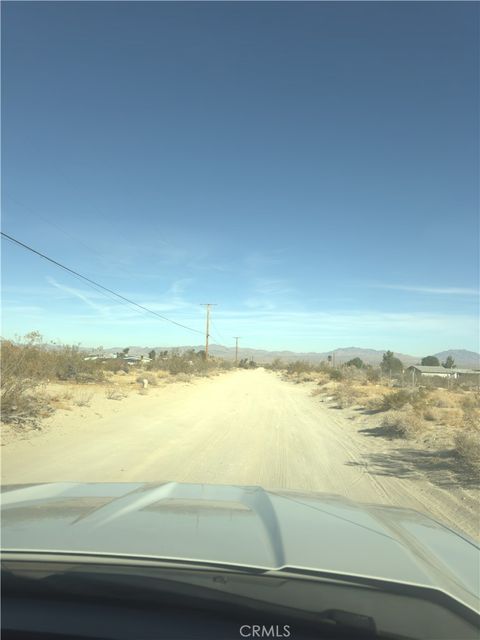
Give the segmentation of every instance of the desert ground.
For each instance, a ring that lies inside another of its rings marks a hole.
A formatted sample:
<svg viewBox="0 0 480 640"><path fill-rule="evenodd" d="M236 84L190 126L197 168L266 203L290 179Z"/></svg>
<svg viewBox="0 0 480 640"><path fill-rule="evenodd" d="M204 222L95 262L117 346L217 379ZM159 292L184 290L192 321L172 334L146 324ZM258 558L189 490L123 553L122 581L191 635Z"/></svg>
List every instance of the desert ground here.
<svg viewBox="0 0 480 640"><path fill-rule="evenodd" d="M479 537L479 490L477 478L459 472L446 451L430 451L427 444L386 437L372 415L355 413L355 409L340 410L325 397L313 396L311 384L294 384L277 373L260 368L256 370L237 370L213 377L162 385L124 395L120 388L109 393L93 387L68 394L69 402L59 402L56 412L42 421L40 430L21 430L6 427L2 442L2 483L9 484L69 481L79 482L162 481L256 485L271 489L285 489L334 493L358 501L412 508L427 513L436 519L475 538Z"/></svg>

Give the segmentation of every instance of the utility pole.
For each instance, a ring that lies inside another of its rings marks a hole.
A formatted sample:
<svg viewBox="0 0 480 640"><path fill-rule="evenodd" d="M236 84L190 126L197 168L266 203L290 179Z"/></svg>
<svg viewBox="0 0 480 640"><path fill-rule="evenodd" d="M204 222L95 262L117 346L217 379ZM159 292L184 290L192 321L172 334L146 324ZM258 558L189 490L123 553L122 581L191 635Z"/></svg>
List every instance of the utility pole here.
<svg viewBox="0 0 480 640"><path fill-rule="evenodd" d="M210 314L210 307L213 306L217 306L210 303L200 305L206 307L206 326L205 347L205 359L208 359L209 345L209 336Z"/></svg>
<svg viewBox="0 0 480 640"><path fill-rule="evenodd" d="M234 338L236 341L235 358L235 365L237 365L238 361L238 341L240 338L239 336L235 336Z"/></svg>

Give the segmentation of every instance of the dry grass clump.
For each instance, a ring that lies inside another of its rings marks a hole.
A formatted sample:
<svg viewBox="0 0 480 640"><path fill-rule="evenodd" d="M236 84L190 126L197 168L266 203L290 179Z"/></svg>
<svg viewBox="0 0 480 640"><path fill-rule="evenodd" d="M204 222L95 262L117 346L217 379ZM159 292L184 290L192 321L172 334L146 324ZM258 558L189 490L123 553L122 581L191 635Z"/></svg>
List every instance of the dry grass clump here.
<svg viewBox="0 0 480 640"><path fill-rule="evenodd" d="M399 410L403 408L408 404L412 405L412 398L413 394L411 390L401 389L400 390L393 392L387 394L383 396L382 408L387 411L390 410Z"/></svg>
<svg viewBox="0 0 480 640"><path fill-rule="evenodd" d="M447 427L452 427L461 428L463 423L463 411L457 407L452 408L438 409L439 417L439 423Z"/></svg>
<svg viewBox="0 0 480 640"><path fill-rule="evenodd" d="M367 376L367 372L365 369L361 369L354 366L347 366L342 369L343 379L347 382L361 384L368 382Z"/></svg>
<svg viewBox="0 0 480 640"><path fill-rule="evenodd" d="M191 375L184 373L180 373L176 375L175 376L174 381L179 382L187 383L191 382ZM204 377L208 377L207 375Z"/></svg>
<svg viewBox="0 0 480 640"><path fill-rule="evenodd" d="M355 404L359 394L357 390L349 383L342 383L338 385L337 390L334 396L338 407L342 409L349 407Z"/></svg>
<svg viewBox="0 0 480 640"><path fill-rule="evenodd" d="M136 382L143 385L145 380L147 381L148 385L156 386L158 384L157 379L157 378L154 374L145 372L141 372L143 373L136 378Z"/></svg>
<svg viewBox="0 0 480 640"><path fill-rule="evenodd" d="M441 414L435 408L431 407L426 407L428 408L423 411L423 418L428 421L434 422L438 422L440 420L440 416Z"/></svg>
<svg viewBox="0 0 480 640"><path fill-rule="evenodd" d="M405 411L391 410L383 417L381 425L389 431L393 435L402 438L411 438L418 434L424 428L425 424L422 418L413 409L409 409Z"/></svg>
<svg viewBox="0 0 480 640"><path fill-rule="evenodd" d="M429 404L429 390L422 388L417 390L409 389L401 389L384 395L383 400L383 410L396 410L407 409L412 407L419 413L427 408Z"/></svg>
<svg viewBox="0 0 480 640"><path fill-rule="evenodd" d="M383 396L377 395L367 398L367 399L364 403L365 409L368 411L381 411L383 407Z"/></svg>
<svg viewBox="0 0 480 640"><path fill-rule="evenodd" d="M471 409L463 413L462 428L454 435L454 446L457 454L464 463L471 467L480 467L480 411L477 409Z"/></svg>
<svg viewBox="0 0 480 640"><path fill-rule="evenodd" d="M480 466L480 429L478 427L470 429L462 430L454 436L454 444L456 452L463 462L470 466L476 467Z"/></svg>
<svg viewBox="0 0 480 640"><path fill-rule="evenodd" d="M83 393L78 395L77 395L74 401L74 405L81 407L89 407L92 399L93 397L93 393Z"/></svg>
<svg viewBox="0 0 480 640"><path fill-rule="evenodd" d="M480 393L473 393L461 399L461 405L462 409L466 412L471 412L475 413L480 407Z"/></svg>
<svg viewBox="0 0 480 640"><path fill-rule="evenodd" d="M105 395L107 399L116 400L118 401L123 399L127 396L125 392L116 387L110 387L105 390Z"/></svg>
<svg viewBox="0 0 480 640"><path fill-rule="evenodd" d="M432 404L436 407L439 408L454 408L455 404L448 398L444 398L440 397L433 400Z"/></svg>

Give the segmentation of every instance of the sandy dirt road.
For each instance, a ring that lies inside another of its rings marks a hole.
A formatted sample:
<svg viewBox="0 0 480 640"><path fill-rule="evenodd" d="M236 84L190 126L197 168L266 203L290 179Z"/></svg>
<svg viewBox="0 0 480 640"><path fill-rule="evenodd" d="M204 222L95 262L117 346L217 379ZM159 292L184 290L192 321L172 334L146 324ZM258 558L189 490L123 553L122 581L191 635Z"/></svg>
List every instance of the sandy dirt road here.
<svg viewBox="0 0 480 640"><path fill-rule="evenodd" d="M254 371L238 371L189 385L175 385L117 403L110 401L108 415L85 410L83 419L69 415L33 438L8 443L2 447L2 477L4 483L21 483L63 481L101 482L106 481L165 481L257 485L272 489L310 490L339 494L356 500L408 507L423 511L478 539L478 492L431 483L426 473L409 474L380 471L369 462L375 456L388 456L389 443L363 435L341 412L322 406L304 386L282 381L276 374L259 369Z"/></svg>

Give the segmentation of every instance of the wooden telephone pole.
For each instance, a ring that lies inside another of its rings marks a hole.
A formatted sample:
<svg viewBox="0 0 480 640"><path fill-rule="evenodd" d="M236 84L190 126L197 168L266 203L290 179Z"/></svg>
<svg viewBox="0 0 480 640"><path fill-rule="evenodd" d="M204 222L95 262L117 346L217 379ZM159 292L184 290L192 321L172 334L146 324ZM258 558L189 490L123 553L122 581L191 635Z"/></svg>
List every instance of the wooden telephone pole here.
<svg viewBox="0 0 480 640"><path fill-rule="evenodd" d="M215 305L211 303L208 303L200 305L206 307L206 326L205 347L205 358L208 359L209 351L209 341L210 313L210 307Z"/></svg>
<svg viewBox="0 0 480 640"><path fill-rule="evenodd" d="M235 336L234 338L236 341L235 358L235 363L237 366L238 360L238 342L240 338L239 336Z"/></svg>

